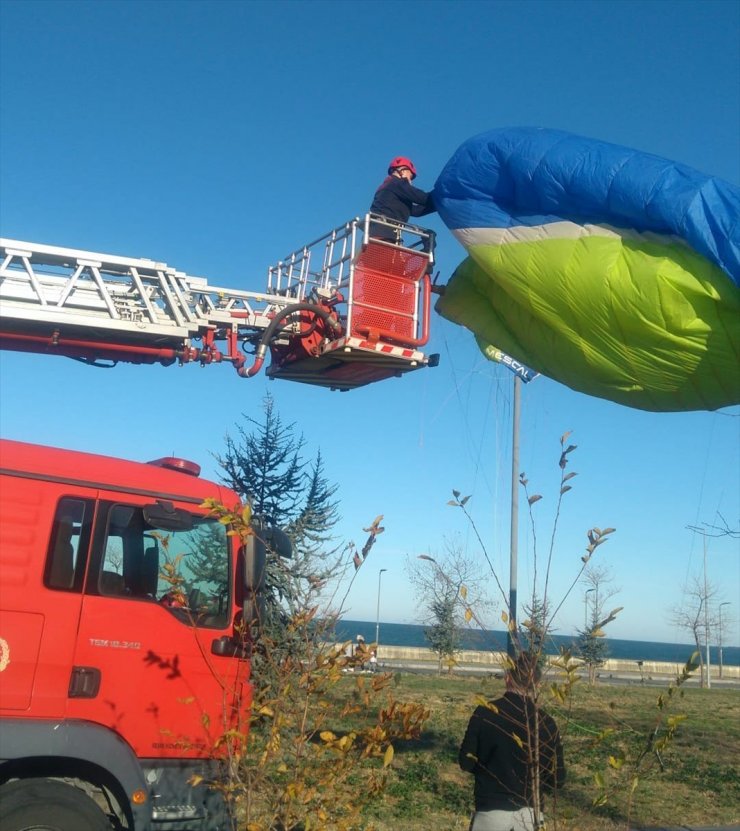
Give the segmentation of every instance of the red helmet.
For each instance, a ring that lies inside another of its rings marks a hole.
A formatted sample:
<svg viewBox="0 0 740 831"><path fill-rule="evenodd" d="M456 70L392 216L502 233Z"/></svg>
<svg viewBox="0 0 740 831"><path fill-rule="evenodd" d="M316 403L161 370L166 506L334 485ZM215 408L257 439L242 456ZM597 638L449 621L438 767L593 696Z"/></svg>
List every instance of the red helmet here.
<svg viewBox="0 0 740 831"><path fill-rule="evenodd" d="M412 174L412 179L416 178L416 169L412 161L408 158L399 156L394 158L389 165L388 172L389 176L395 169L404 168L408 168Z"/></svg>

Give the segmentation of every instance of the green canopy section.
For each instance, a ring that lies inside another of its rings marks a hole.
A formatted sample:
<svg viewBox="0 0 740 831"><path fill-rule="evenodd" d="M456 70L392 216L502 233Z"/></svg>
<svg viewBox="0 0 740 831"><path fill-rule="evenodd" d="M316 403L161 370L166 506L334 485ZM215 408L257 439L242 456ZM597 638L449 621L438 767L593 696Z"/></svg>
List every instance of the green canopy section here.
<svg viewBox="0 0 740 831"><path fill-rule="evenodd" d="M740 403L740 290L718 267L677 239L613 234L604 236L596 234L574 238L555 238L530 241L467 245L469 257L458 267L435 308L446 318L472 330L484 355L499 349L532 368L580 392L650 411L711 410Z"/></svg>

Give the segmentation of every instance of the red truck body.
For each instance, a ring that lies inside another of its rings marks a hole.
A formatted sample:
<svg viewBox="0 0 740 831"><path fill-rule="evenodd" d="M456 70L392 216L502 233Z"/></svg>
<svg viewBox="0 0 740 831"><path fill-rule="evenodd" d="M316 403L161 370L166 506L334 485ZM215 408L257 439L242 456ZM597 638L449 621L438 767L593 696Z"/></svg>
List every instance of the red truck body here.
<svg viewBox="0 0 740 831"><path fill-rule="evenodd" d="M172 459L146 464L4 440L0 444L0 782L64 780L81 788L111 823L137 831L154 828L205 830L225 827L224 807L217 792L186 784L192 774L213 775L215 741L242 717L250 702L248 646L240 630L245 594L243 552L201 505L208 496L230 507L239 502L235 492L186 472L193 466Z"/></svg>

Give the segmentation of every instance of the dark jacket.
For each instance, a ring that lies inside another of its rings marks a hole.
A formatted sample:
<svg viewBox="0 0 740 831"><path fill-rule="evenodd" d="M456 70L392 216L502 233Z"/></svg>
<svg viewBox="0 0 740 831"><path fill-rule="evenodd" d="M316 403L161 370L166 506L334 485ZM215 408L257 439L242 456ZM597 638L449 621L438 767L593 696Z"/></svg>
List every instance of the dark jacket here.
<svg viewBox="0 0 740 831"><path fill-rule="evenodd" d="M436 210L432 193L425 192L413 186L405 179L394 176L388 176L375 193L370 210L373 213L379 214L402 223L407 223L410 216L419 217L432 213Z"/></svg>
<svg viewBox="0 0 740 831"><path fill-rule="evenodd" d="M515 692L507 691L503 697L491 702L491 707L478 706L471 718L459 752L459 765L464 770L475 775L475 811L500 810L514 810L533 805L531 776L533 767L527 759L533 759L536 719L539 723L539 745L541 794L550 792L564 784L565 774L562 746L557 726L548 714L541 710L536 718L534 701ZM520 738L520 745L514 736Z"/></svg>

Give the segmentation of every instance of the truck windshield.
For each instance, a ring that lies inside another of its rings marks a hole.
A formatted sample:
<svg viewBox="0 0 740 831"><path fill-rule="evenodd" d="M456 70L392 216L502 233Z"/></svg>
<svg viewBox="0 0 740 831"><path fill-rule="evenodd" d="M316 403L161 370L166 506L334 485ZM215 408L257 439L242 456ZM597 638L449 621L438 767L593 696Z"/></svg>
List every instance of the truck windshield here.
<svg viewBox="0 0 740 831"><path fill-rule="evenodd" d="M230 568L228 540L225 526L214 520L194 515L192 529L177 531L165 531L153 528L147 523L141 507L119 504L110 506L101 568L97 587L100 594L125 598L155 600L182 619L202 626L223 627L228 623L230 604Z"/></svg>

